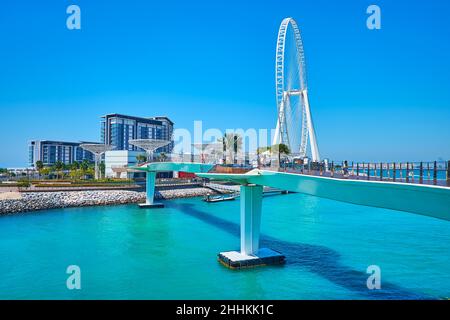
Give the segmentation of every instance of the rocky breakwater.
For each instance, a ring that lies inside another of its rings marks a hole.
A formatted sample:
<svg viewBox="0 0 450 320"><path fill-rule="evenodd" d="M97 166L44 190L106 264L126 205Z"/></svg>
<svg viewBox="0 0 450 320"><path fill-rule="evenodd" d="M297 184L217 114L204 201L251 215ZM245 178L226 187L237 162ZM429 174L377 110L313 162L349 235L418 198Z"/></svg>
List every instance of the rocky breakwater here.
<svg viewBox="0 0 450 320"><path fill-rule="evenodd" d="M182 198L197 197L204 196L208 194L214 194L216 193L212 190L207 188L199 187L195 187L197 188L188 188L178 189L166 190L156 191L155 194L155 199L161 200L162 199L169 199Z"/></svg>
<svg viewBox="0 0 450 320"><path fill-rule="evenodd" d="M113 205L136 203L145 202L146 198L145 192L140 192L121 190L97 190L93 191L48 192L24 193L19 196L12 199L4 198L0 200L0 215L6 214L61 208L90 206ZM187 188L185 189L178 189L158 191L154 194L156 199L168 199L194 197L203 196L214 192L209 189L205 188Z"/></svg>
<svg viewBox="0 0 450 320"><path fill-rule="evenodd" d="M8 200L8 199L0 201L0 214L5 214L41 210L60 208L104 205L134 203L145 201L145 194L131 191L77 191L75 192L50 192L28 193L23 193L21 199Z"/></svg>

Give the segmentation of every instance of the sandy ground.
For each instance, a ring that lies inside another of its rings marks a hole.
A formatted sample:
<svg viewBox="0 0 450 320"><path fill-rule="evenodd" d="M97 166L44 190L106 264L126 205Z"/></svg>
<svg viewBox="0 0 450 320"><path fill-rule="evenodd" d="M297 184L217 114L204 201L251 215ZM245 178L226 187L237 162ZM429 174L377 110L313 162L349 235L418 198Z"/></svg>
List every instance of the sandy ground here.
<svg viewBox="0 0 450 320"><path fill-rule="evenodd" d="M0 200L17 200L22 198L22 195L18 192L1 192L0 195Z"/></svg>

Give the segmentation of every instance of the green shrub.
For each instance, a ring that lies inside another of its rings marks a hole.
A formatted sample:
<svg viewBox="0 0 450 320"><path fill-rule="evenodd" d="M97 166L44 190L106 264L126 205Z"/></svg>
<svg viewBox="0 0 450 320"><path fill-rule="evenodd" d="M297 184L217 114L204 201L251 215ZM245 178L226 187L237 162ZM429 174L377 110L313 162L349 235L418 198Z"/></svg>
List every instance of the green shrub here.
<svg viewBox="0 0 450 320"><path fill-rule="evenodd" d="M29 188L31 184L29 180L27 179L21 179L17 182L17 186L20 188Z"/></svg>

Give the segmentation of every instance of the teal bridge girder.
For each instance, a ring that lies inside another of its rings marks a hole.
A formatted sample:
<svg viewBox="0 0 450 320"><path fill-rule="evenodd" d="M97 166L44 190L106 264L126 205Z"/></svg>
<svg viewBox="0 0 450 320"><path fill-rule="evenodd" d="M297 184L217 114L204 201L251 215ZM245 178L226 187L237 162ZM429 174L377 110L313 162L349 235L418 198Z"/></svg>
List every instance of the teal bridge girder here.
<svg viewBox="0 0 450 320"><path fill-rule="evenodd" d="M245 185L261 185L310 195L354 204L402 211L424 215L450 221L450 188L440 186L411 184L395 182L375 181L342 179L263 170L256 169L244 174L233 174L199 173L197 176L214 180L226 180Z"/></svg>
<svg viewBox="0 0 450 320"><path fill-rule="evenodd" d="M131 169L147 172L147 203L153 204L154 191L156 172L161 171L182 171L194 173L199 177L214 180L224 180L241 184L241 252L242 256L257 255L259 251L259 231L261 218L263 185L275 188L359 205L403 211L446 220L450 220L450 188L427 185L418 185L394 182L339 179L333 178L255 169L244 174L227 174L208 172L215 167L211 164L178 162L155 162L139 167L135 167Z"/></svg>

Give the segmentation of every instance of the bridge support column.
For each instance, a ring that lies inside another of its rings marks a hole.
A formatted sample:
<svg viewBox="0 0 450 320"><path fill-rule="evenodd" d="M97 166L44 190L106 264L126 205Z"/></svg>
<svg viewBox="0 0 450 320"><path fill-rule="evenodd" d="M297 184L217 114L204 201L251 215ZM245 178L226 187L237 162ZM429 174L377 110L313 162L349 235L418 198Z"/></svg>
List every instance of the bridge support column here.
<svg viewBox="0 0 450 320"><path fill-rule="evenodd" d="M154 198L156 179L156 172L154 171L148 171L146 174L146 203L144 204L140 204L138 205L142 208L162 208L165 206L161 203L156 203L154 202Z"/></svg>
<svg viewBox="0 0 450 320"><path fill-rule="evenodd" d="M240 251L232 251L219 253L218 257L220 262L226 266L233 269L239 269L249 267L278 264L284 263L285 257L280 253L267 248L259 248L262 202L263 186L255 185L242 185L240 188L240 216L241 230L240 234L241 240L241 246Z"/></svg>
<svg viewBox="0 0 450 320"><path fill-rule="evenodd" d="M248 255L256 254L259 249L260 228L261 220L262 195L264 187L256 185L244 185L240 187L240 193L241 201L240 205L241 241L241 254Z"/></svg>

